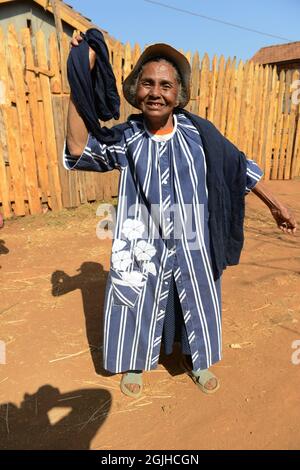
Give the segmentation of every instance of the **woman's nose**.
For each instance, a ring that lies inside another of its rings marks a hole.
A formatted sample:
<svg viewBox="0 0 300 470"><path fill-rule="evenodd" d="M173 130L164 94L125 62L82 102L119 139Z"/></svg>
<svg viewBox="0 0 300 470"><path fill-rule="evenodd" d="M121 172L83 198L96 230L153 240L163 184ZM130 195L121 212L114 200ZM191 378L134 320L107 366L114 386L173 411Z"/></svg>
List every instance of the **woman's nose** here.
<svg viewBox="0 0 300 470"><path fill-rule="evenodd" d="M158 83L157 85L153 85L150 90L150 92L151 96L158 97L160 94L160 89Z"/></svg>

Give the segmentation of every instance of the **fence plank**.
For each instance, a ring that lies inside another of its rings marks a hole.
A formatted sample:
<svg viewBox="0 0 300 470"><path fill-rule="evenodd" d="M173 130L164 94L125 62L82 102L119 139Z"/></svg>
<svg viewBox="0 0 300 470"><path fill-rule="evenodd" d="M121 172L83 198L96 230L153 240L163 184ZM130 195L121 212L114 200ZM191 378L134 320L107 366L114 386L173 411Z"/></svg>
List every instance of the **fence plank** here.
<svg viewBox="0 0 300 470"><path fill-rule="evenodd" d="M103 193L103 188L105 184L105 174L98 173L94 173L95 186L96 200L101 201L103 201L104 198Z"/></svg>
<svg viewBox="0 0 300 470"><path fill-rule="evenodd" d="M13 194L12 194L11 199L12 205L15 215L25 215L25 202L24 195L25 191L23 163L20 149L18 136L19 130L13 114L13 109L9 98L11 87L8 68L9 58L13 60L6 51L2 30L0 32L0 61L1 65L0 70L0 77L3 91L2 104L1 103L3 121L6 131L7 145L10 169L9 174L10 176L7 185L11 185Z"/></svg>
<svg viewBox="0 0 300 470"><path fill-rule="evenodd" d="M300 176L300 109L298 109L297 128L296 132L294 149L292 167L292 171L291 176L292 178Z"/></svg>
<svg viewBox="0 0 300 470"><path fill-rule="evenodd" d="M62 109L63 105L62 101L63 97L53 93L52 98L52 106L53 112L56 117L54 121L55 129L55 137L57 151L57 155L61 156L63 152L64 143L65 139L65 123ZM63 167L62 158L58 158L58 162L59 174L61 184L62 192L62 203L64 207L68 208L72 207L71 197L69 182L69 176L71 172L68 171Z"/></svg>
<svg viewBox="0 0 300 470"><path fill-rule="evenodd" d="M116 80L117 89L120 96L121 96L122 90L122 44L118 41L116 41L116 42L113 49L113 68Z"/></svg>
<svg viewBox="0 0 300 470"><path fill-rule="evenodd" d="M232 68L228 89L228 100L226 120L224 132L224 134L229 140L231 139L233 122L235 109L235 99L236 75L237 71L236 66L236 59L235 57L232 63Z"/></svg>
<svg viewBox="0 0 300 470"><path fill-rule="evenodd" d="M252 144L254 128L254 120L255 118L253 110L254 106L253 104L254 100L255 92L256 91L254 77L254 63L250 62L248 77L247 88L248 86L246 101L247 99L246 118L248 121L248 125L245 130L246 138L245 147L245 151L246 155L251 155L252 148Z"/></svg>
<svg viewBox="0 0 300 470"><path fill-rule="evenodd" d="M196 52L193 57L192 62L192 68L191 89L191 112L197 114L198 110L199 92L199 81L200 75L199 71L200 65L200 60L198 52Z"/></svg>
<svg viewBox="0 0 300 470"><path fill-rule="evenodd" d="M296 114L294 113L290 113L289 118L290 116L288 132L288 137L286 153L286 159L284 171L284 178L285 180L290 179L291 174L291 170L292 156L294 144L294 139L296 128Z"/></svg>
<svg viewBox="0 0 300 470"><path fill-rule="evenodd" d="M280 147L280 155L278 173L278 179L281 179L280 180L284 178L285 162L287 145L288 142L289 128L290 115L286 113L285 112L283 122L282 135Z"/></svg>
<svg viewBox="0 0 300 470"><path fill-rule="evenodd" d="M3 33L0 27L0 63L3 64L0 68L0 182L1 180L0 189L0 200L2 204L2 212L4 217L8 218L12 215L10 203L9 176L6 170L5 162L9 163L9 155L7 141L7 133L5 124L6 122L6 115L5 108L10 104L8 94L8 70L6 66L6 58Z"/></svg>
<svg viewBox="0 0 300 470"><path fill-rule="evenodd" d="M61 75L62 87L63 93L69 94L70 93L70 89L67 76L67 60L70 48L70 40L66 33L62 33L62 41L60 47L61 51L61 55L63 58L63 64L61 64Z"/></svg>
<svg viewBox="0 0 300 470"><path fill-rule="evenodd" d="M249 154L257 162L258 154L258 147L259 135L261 126L262 112L262 107L263 101L262 103L263 89L263 75L264 77L263 66L257 65L254 71L254 79L256 83L256 87L253 94L253 131L252 146L251 150Z"/></svg>
<svg viewBox="0 0 300 470"><path fill-rule="evenodd" d="M202 61L200 74L199 93L199 102L198 113L201 117L206 118L207 114L208 103L209 81L209 66L210 68L209 58L207 54L205 54Z"/></svg>
<svg viewBox="0 0 300 470"><path fill-rule="evenodd" d="M96 198L96 193L95 189L94 180L92 172L86 172L86 196L88 201L94 201Z"/></svg>
<svg viewBox="0 0 300 470"><path fill-rule="evenodd" d="M67 171L68 179L69 198L70 202L70 207L76 207L80 205L79 193L77 185L77 178L76 171ZM63 95L62 97L62 101L63 121L66 128L68 110L69 104L69 96L67 95ZM63 156L59 155L58 155L59 160Z"/></svg>
<svg viewBox="0 0 300 470"><path fill-rule="evenodd" d="M257 157L256 162L264 169L264 158L265 138L266 134L267 116L267 109L269 105L268 98L269 74L270 69L269 66L266 66L263 71L263 85L262 94L261 101L262 99L261 114L261 120L259 134L257 153Z"/></svg>
<svg viewBox="0 0 300 470"><path fill-rule="evenodd" d="M219 67L217 80L216 93L215 103L214 114L214 123L217 128L220 128L221 122L221 113L223 97L224 76L225 74L224 65L225 67L225 60L223 55L221 55L219 62Z"/></svg>
<svg viewBox="0 0 300 470"><path fill-rule="evenodd" d="M275 115L275 108L277 89L277 70L275 66L272 71L271 80L271 88L269 94L268 105L268 109L269 113L268 114L266 135L265 156L265 162L264 179L269 181L271 172L271 162L273 142L274 142L273 137L274 133L273 131L274 127Z"/></svg>
<svg viewBox="0 0 300 470"><path fill-rule="evenodd" d="M10 197L7 177L4 159L3 156L2 146L0 146L0 182L1 180L0 189L0 201L2 204L1 212L2 212L4 217L7 218L11 217Z"/></svg>
<svg viewBox="0 0 300 470"><path fill-rule="evenodd" d="M244 71L244 65L242 61L239 61L239 62L236 74L235 83L236 90L235 97L234 115L232 123L232 127L230 132L232 136L232 139L233 143L237 144L239 129L240 112L242 99L242 91Z"/></svg>
<svg viewBox="0 0 300 470"><path fill-rule="evenodd" d="M271 175L271 179L278 179L278 172L279 162L281 147L282 132L283 124L283 118L284 116L282 112L281 112L277 115L276 124L274 142L273 164Z"/></svg>
<svg viewBox="0 0 300 470"><path fill-rule="evenodd" d="M253 62L246 62L244 66L243 75L243 81L242 86L243 98L241 103L240 112L240 117L239 130L237 142L238 147L246 153L247 153L248 142L249 136L249 119L251 111L250 106L252 95L252 86L253 66Z"/></svg>
<svg viewBox="0 0 300 470"><path fill-rule="evenodd" d="M224 74L223 91L223 98L221 103L220 114L219 125L219 129L221 133L225 134L226 125L226 121L228 109L229 92L231 76L232 74L232 63L230 58L227 59L225 66Z"/></svg>
<svg viewBox="0 0 300 470"><path fill-rule="evenodd" d="M297 119L298 109L298 105L292 101L292 91L293 93L292 84L299 80L299 71L295 70L291 75L291 83L289 87L288 93L289 97L289 106L290 116L289 131L287 148L285 169L284 174L284 179L290 179L292 171L292 163L294 147L294 140L296 133Z"/></svg>
<svg viewBox="0 0 300 470"><path fill-rule="evenodd" d="M278 170L280 154L280 149L282 132L283 122L283 98L285 87L285 72L286 71L282 70L279 76L277 97L276 102L275 121L273 153L273 162L271 174L271 179L277 179L278 175Z"/></svg>
<svg viewBox="0 0 300 470"><path fill-rule="evenodd" d="M53 75L50 80L50 88L52 93L60 94L62 91L62 87L60 70L60 66L59 53L57 45L57 36L54 32L50 34L49 41L49 62L51 71Z"/></svg>
<svg viewBox="0 0 300 470"><path fill-rule="evenodd" d="M25 78L28 88L28 98L29 110L31 121L36 162L36 168L39 188L38 188L43 202L48 204L48 195L49 183L47 165L48 165L45 145L45 141L42 129L40 118L38 98L38 87L36 75L34 71L34 59L30 36L30 32L28 28L21 29L23 47L25 56Z"/></svg>
<svg viewBox="0 0 300 470"><path fill-rule="evenodd" d="M253 66L252 83L252 91L250 103L249 114L249 136L247 144L246 154L251 158L255 159L255 155L253 151L254 141L256 137L256 122L257 118L256 111L256 102L260 87L260 78L259 71L260 67L257 63Z"/></svg>
<svg viewBox="0 0 300 470"><path fill-rule="evenodd" d="M55 210L62 209L61 190L58 170L57 153L55 139L55 133L53 113L51 95L49 79L46 75L40 74L39 78L40 82L41 92L43 100L44 116L45 120L44 125L47 135L47 151L49 162L49 177L51 197L51 208ZM46 68L48 67L47 60L44 35L42 31L38 31L36 34L37 57L39 66Z"/></svg>
<svg viewBox="0 0 300 470"><path fill-rule="evenodd" d="M212 61L212 68L210 72L209 89L209 96L210 98L208 104L207 116L208 120L213 121L214 119L215 94L216 94L217 73L217 62L218 60L216 55L214 55Z"/></svg>

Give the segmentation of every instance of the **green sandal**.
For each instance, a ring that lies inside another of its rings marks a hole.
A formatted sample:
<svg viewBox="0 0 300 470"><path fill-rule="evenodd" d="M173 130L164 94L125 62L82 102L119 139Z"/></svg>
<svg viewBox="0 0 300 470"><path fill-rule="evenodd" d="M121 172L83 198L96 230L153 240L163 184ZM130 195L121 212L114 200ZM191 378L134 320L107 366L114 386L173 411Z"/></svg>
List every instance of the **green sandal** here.
<svg viewBox="0 0 300 470"><path fill-rule="evenodd" d="M181 363L182 367L188 374L192 379L197 386L201 389L201 391L207 394L212 394L216 392L220 387L220 383L218 378L211 372L207 369L202 370L198 371L191 370L184 359L182 359ZM215 379L217 383L215 388L211 389L206 388L205 386L210 379L211 379L213 378Z"/></svg>
<svg viewBox="0 0 300 470"><path fill-rule="evenodd" d="M141 397L143 385L142 382L142 373L128 372L123 374L120 385L121 391L126 395L130 397L137 398ZM139 391L137 392L133 392L129 390L126 386L128 384L135 384L139 385Z"/></svg>

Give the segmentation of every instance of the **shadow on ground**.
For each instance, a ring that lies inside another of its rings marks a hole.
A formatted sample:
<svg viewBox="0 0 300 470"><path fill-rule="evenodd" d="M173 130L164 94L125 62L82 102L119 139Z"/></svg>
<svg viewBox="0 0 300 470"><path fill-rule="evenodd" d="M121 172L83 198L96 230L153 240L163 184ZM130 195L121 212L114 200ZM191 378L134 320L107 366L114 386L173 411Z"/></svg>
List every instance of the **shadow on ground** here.
<svg viewBox="0 0 300 470"><path fill-rule="evenodd" d="M38 450L44 449L51 450L88 450L92 440L107 417L111 406L111 396L108 391L101 389L81 389L62 394L58 389L48 384L39 388L35 394L25 394L19 407L13 403L4 403L0 405L0 448L11 450L27 449Z"/></svg>
<svg viewBox="0 0 300 470"><path fill-rule="evenodd" d="M107 273L101 264L94 262L84 262L77 271L79 275L70 276L63 271L55 271L52 275L52 296L61 296L78 289L81 291L85 318L87 339L90 349L91 355L96 373L102 375L112 375L105 371L102 367L103 323L103 308Z"/></svg>

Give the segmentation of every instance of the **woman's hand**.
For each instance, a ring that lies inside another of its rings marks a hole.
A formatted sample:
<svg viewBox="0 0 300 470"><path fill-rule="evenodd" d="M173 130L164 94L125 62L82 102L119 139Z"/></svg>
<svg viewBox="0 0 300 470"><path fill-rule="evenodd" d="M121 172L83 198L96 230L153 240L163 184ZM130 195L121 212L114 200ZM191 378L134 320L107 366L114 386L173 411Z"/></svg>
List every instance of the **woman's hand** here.
<svg viewBox="0 0 300 470"><path fill-rule="evenodd" d="M280 205L279 207L274 207L270 208L271 213L277 224L277 225L282 232L287 233L295 233L297 229L297 224L295 219L292 213L285 207Z"/></svg>
<svg viewBox="0 0 300 470"><path fill-rule="evenodd" d="M94 67L96 59L96 54L94 50L90 47L89 48L89 55L90 69L91 71ZM71 47L75 47L79 45L84 39L80 35L76 35L78 36L73 37L71 41Z"/></svg>
<svg viewBox="0 0 300 470"><path fill-rule="evenodd" d="M268 207L272 215L276 222L278 227L282 232L295 234L297 228L297 224L295 219L292 213L273 195L262 181L259 181L251 191L258 196Z"/></svg>

